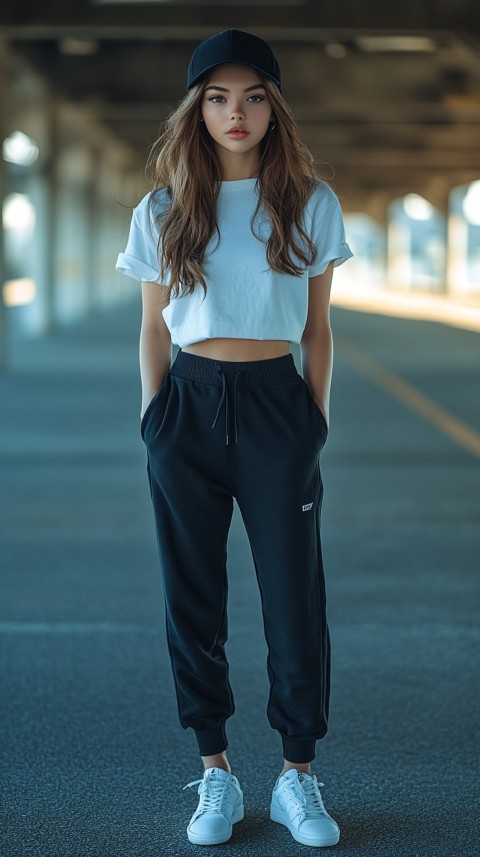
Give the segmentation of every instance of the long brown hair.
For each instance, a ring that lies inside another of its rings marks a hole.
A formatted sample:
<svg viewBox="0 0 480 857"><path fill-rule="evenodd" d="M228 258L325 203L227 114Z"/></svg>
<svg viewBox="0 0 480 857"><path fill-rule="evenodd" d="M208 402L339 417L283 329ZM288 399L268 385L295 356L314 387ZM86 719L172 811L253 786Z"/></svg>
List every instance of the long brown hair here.
<svg viewBox="0 0 480 857"><path fill-rule="evenodd" d="M215 230L219 234L216 216L216 201L220 190L221 164L216 153L213 139L201 119L201 105L204 91L209 79L208 75L189 91L165 121L163 132L151 147L146 166L146 172L151 171L154 185L149 201L149 214L157 190L165 188L170 200L170 207L157 216L159 235L157 250L162 280L168 267L172 276L168 296L179 294L180 285L184 294L192 293L198 281L206 294L204 255L208 243ZM316 248L302 227L302 211L318 180L325 181L316 167L314 157L301 139L299 129L287 103L276 85L259 74L271 104L276 127L267 131L260 144L261 152L258 181L259 199L250 225L262 204L271 224L271 232L266 245L267 262L272 270L296 276L303 270L290 259L289 248L307 267L315 262ZM292 233L294 225L301 239L306 242L310 255L306 255L305 248L297 246Z"/></svg>

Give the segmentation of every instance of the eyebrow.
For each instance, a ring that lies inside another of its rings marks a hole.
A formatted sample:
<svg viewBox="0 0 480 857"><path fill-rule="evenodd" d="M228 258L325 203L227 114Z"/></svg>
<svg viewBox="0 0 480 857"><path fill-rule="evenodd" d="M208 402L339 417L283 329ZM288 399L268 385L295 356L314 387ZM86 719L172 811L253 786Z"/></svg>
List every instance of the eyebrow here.
<svg viewBox="0 0 480 857"><path fill-rule="evenodd" d="M227 88L219 86L211 85L206 87L205 91L207 91L211 89L215 89L226 92L230 92ZM264 85L260 83L261 84L255 84L251 86L250 86L242 91L247 92L253 89L260 88L266 89Z"/></svg>

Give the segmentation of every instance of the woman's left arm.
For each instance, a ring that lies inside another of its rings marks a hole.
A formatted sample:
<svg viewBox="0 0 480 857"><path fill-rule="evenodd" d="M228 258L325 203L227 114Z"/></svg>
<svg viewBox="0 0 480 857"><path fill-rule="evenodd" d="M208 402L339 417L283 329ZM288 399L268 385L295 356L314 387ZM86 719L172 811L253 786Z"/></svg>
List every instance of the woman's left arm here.
<svg viewBox="0 0 480 857"><path fill-rule="evenodd" d="M323 413L328 425L329 421L329 400L333 366L333 340L329 317L330 296L334 265L332 260L324 273L309 279L308 292L308 314L300 345L303 377L315 401Z"/></svg>

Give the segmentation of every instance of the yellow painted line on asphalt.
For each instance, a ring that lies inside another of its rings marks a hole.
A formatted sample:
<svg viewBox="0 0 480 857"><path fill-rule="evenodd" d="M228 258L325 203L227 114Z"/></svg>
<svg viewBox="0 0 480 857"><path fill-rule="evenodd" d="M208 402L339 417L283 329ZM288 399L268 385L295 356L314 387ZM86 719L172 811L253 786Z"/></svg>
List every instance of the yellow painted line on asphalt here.
<svg viewBox="0 0 480 857"><path fill-rule="evenodd" d="M340 352L348 357L353 367L361 371L364 375L432 423L446 435L475 456L480 458L480 435L448 411L441 407L414 387L374 360L363 351L335 336L335 342L338 342Z"/></svg>

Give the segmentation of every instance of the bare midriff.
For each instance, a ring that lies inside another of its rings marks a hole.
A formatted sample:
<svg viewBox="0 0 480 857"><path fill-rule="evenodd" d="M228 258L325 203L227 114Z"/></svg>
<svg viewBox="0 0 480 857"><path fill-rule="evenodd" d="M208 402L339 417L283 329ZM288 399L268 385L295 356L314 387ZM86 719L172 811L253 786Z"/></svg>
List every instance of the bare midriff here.
<svg viewBox="0 0 480 857"><path fill-rule="evenodd" d="M261 340L226 338L213 338L194 343L182 348L182 351L213 359L228 361L243 361L271 359L289 354L290 342L285 340Z"/></svg>

